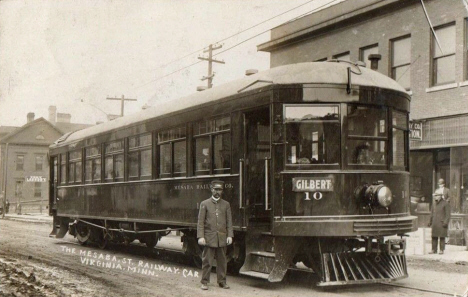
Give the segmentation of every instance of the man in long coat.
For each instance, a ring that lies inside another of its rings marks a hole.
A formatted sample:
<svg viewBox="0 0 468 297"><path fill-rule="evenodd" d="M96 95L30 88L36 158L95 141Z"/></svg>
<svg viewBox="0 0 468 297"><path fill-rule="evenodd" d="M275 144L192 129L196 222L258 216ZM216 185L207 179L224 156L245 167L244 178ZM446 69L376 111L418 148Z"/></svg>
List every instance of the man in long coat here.
<svg viewBox="0 0 468 297"><path fill-rule="evenodd" d="M437 253L437 249L438 241L440 238L439 254L443 254L445 249L445 238L448 234L448 223L449 225L451 211L450 210L450 204L446 200L448 196L444 197L443 191L438 191L440 188L433 193L434 199L432 207L431 216L429 226L432 227L432 250L429 254L433 254ZM439 186L444 184L444 181L439 179Z"/></svg>
<svg viewBox="0 0 468 297"><path fill-rule="evenodd" d="M216 180L211 182L210 186L212 194L210 198L203 201L200 206L197 229L197 233L198 243L204 247L202 255L202 285L200 289L207 290L210 279L210 274L215 256L216 260L217 281L219 286L225 289L230 289L226 282L227 263L226 255L227 245L232 244L234 235L233 233L231 209L229 203L221 198L224 187L224 182Z"/></svg>

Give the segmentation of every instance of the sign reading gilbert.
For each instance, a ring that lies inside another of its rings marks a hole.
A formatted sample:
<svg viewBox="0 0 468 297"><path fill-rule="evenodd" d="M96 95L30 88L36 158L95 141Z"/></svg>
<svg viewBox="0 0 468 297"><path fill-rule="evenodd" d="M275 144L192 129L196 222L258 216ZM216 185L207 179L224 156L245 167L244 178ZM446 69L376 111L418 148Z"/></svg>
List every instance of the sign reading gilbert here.
<svg viewBox="0 0 468 297"><path fill-rule="evenodd" d="M305 200L311 200L310 193L312 193L312 197L316 200L319 200L323 198L322 192L332 192L333 190L334 181L333 177L297 177L292 179L293 191L296 192L305 192Z"/></svg>

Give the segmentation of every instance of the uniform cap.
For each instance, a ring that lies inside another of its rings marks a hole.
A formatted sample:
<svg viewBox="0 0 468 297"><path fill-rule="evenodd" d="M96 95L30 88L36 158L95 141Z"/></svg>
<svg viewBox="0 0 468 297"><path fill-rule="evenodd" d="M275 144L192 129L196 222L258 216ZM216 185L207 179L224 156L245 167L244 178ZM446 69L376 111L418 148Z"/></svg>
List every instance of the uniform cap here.
<svg viewBox="0 0 468 297"><path fill-rule="evenodd" d="M217 188L224 189L224 182L220 180L215 180L211 181L211 187L213 188Z"/></svg>

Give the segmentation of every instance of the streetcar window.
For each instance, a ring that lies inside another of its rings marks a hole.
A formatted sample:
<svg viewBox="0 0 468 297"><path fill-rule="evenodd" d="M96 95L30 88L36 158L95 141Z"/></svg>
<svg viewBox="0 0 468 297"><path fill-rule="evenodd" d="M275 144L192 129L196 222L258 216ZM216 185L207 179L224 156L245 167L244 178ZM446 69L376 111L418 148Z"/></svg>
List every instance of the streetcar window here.
<svg viewBox="0 0 468 297"><path fill-rule="evenodd" d="M200 174L204 173L209 175L209 171L211 166L211 159L210 138L211 137L207 136L206 137L202 137L195 139L195 158L196 166L195 170Z"/></svg>
<svg viewBox="0 0 468 297"><path fill-rule="evenodd" d="M393 137L392 140L393 145L392 150L393 157L392 161L392 165L393 169L406 170L408 166L407 165L407 142L405 141L408 131L408 123L407 114L394 110L393 109L392 114Z"/></svg>
<svg viewBox="0 0 468 297"><path fill-rule="evenodd" d="M231 164L231 136L230 132L231 126L231 121L230 116L225 116L214 119L206 120L195 123L193 128L194 134L195 150L194 154L195 162L194 166L196 175L221 174L230 172Z"/></svg>
<svg viewBox="0 0 468 297"><path fill-rule="evenodd" d="M298 106L285 106L285 115L287 146L287 157L286 164L302 165L309 164L338 165L340 161L340 126L339 107L335 105L331 106L323 106L302 105Z"/></svg>
<svg viewBox="0 0 468 297"><path fill-rule="evenodd" d="M60 157L61 161L60 170L60 182L61 184L65 184L67 179L66 163L66 159L65 154L61 154Z"/></svg>
<svg viewBox="0 0 468 297"><path fill-rule="evenodd" d="M383 108L372 107L356 105L348 105L347 128L348 135L347 148L347 154L348 164L353 165L376 165L385 166L387 163L387 110Z"/></svg>
<svg viewBox="0 0 468 297"><path fill-rule="evenodd" d="M159 173L160 177L183 176L186 174L186 129L185 125L179 127L159 132L158 135L159 157Z"/></svg>
<svg viewBox="0 0 468 297"><path fill-rule="evenodd" d="M123 171L124 169L124 162L123 164L124 157L123 153L124 153L124 140L119 140L105 144L105 157L104 162L105 160L104 169L105 167L104 177L107 182L111 182L117 180L122 180L124 177Z"/></svg>
<svg viewBox="0 0 468 297"><path fill-rule="evenodd" d="M97 183L101 181L101 151L100 146L95 146L91 147L87 147L85 150L85 182L90 183L94 182Z"/></svg>
<svg viewBox="0 0 468 297"><path fill-rule="evenodd" d="M69 162L68 166L69 170L68 181L70 183L77 183L82 181L81 175L82 173L82 165L81 167L82 161L82 154L81 150L76 150L69 153Z"/></svg>
<svg viewBox="0 0 468 297"><path fill-rule="evenodd" d="M129 151L128 155L129 171L129 178L134 179L151 179L152 157L151 149L152 143L152 134L149 133L129 138Z"/></svg>

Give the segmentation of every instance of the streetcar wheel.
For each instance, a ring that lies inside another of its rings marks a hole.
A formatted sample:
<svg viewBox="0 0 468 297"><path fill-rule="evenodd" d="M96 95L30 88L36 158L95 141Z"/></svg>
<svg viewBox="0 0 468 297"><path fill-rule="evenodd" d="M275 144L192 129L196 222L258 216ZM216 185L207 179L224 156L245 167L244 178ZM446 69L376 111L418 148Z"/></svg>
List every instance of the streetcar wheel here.
<svg viewBox="0 0 468 297"><path fill-rule="evenodd" d="M76 229L76 237L79 243L79 244L84 245L88 242L89 239L91 234L91 230L86 226L82 226L78 225Z"/></svg>
<svg viewBox="0 0 468 297"><path fill-rule="evenodd" d="M101 249L106 249L106 248L108 244L108 240L104 238L101 239L97 241L97 246Z"/></svg>
<svg viewBox="0 0 468 297"><path fill-rule="evenodd" d="M152 235L148 235L145 239L145 243L147 247L151 250L156 246L159 239L159 237L155 234L150 234Z"/></svg>

